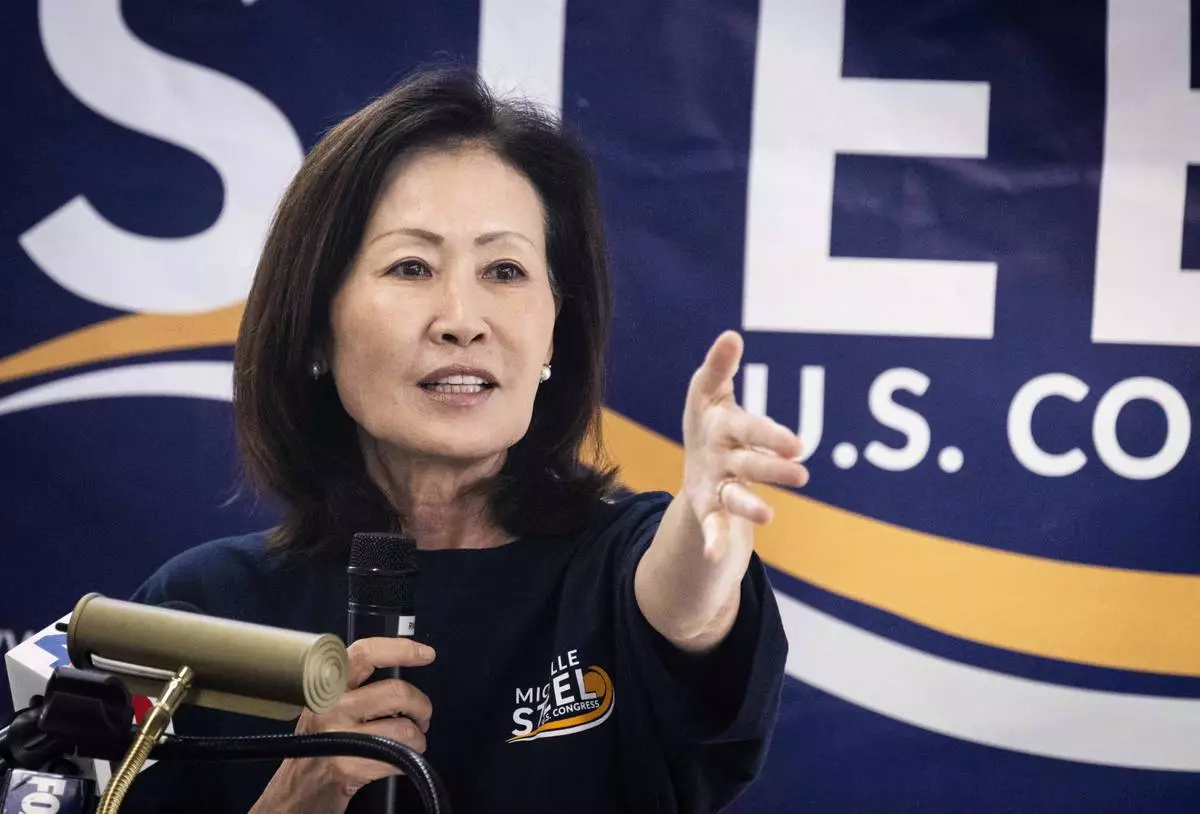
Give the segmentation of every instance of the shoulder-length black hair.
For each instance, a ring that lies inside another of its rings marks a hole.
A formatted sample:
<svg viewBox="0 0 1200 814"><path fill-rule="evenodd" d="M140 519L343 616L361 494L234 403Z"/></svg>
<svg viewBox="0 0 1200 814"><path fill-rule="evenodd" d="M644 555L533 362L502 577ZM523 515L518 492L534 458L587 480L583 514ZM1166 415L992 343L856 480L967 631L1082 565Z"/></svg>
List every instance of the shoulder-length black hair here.
<svg viewBox="0 0 1200 814"><path fill-rule="evenodd" d="M353 422L342 406L330 376L312 378L312 360L328 345L330 304L360 246L366 223L392 165L413 151L474 144L484 145L528 178L541 197L546 215L546 247L559 312L554 331L554 376L539 388L528 433L510 449L501 472L485 485L494 521L515 536L565 533L586 523L612 485L615 472L596 470L580 463L585 442L601 454L599 424L611 298L604 237L593 166L584 151L555 119L531 104L494 98L475 73L461 68L418 72L331 129L309 153L281 201L270 230L245 309L235 353L234 414L237 436L250 481L283 500L285 516L270 538L275 546L297 553L343 550L353 532L395 529L402 520L367 475Z"/></svg>

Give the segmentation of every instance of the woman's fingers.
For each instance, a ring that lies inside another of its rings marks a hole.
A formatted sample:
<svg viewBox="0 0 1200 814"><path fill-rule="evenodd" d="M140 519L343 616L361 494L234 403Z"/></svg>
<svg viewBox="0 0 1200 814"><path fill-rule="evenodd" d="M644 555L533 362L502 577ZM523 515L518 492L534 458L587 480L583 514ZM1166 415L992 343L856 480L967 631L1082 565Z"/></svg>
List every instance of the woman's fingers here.
<svg viewBox="0 0 1200 814"><path fill-rule="evenodd" d="M329 759L329 767L338 784L348 796L369 783L401 772L398 768L389 763L361 758L338 757ZM412 722L404 717L366 722L354 727L353 732L386 738L405 745L422 754L427 748L426 735Z"/></svg>
<svg viewBox="0 0 1200 814"><path fill-rule="evenodd" d="M753 415L736 406L721 408L715 420L714 431L725 439L727 446L747 447L770 451L782 458L790 460L798 458L802 452L802 444L798 436L789 429L767 417Z"/></svg>
<svg viewBox="0 0 1200 814"><path fill-rule="evenodd" d="M376 668L407 667L415 667L427 665L435 659L436 653L431 647L403 637L371 637L354 641L347 649L350 664L348 684L351 689L356 688L369 678Z"/></svg>
<svg viewBox="0 0 1200 814"><path fill-rule="evenodd" d="M423 753L427 747L426 734L412 721L406 718L393 718L366 722L358 727L357 731L367 734L387 738L408 746L419 753Z"/></svg>
<svg viewBox="0 0 1200 814"><path fill-rule="evenodd" d="M362 686L343 695L336 708L339 717L356 723L399 715L409 718L419 726L422 731L428 731L432 712L431 700L414 685L397 679L387 679Z"/></svg>
<svg viewBox="0 0 1200 814"><path fill-rule="evenodd" d="M803 446L797 434L768 417L752 415L738 406L734 398L734 381L743 356L744 343L738 334L727 331L717 338L690 382L683 418L685 456L684 467L684 487L697 518L701 520L706 546L722 552L728 547L718 544L735 538L742 544L738 550L748 550L752 537L745 523L729 523L734 518L756 524L769 523L774 513L769 504L750 488L757 483L796 488L806 485L810 474L799 461Z"/></svg>
<svg viewBox="0 0 1200 814"><path fill-rule="evenodd" d="M688 402L710 403L733 394L733 379L740 365L744 344L741 336L734 331L726 331L719 336L707 352L705 360L693 375L687 396Z"/></svg>
<svg viewBox="0 0 1200 814"><path fill-rule="evenodd" d="M773 516L773 511L769 505L750 490L745 484L732 480L727 480L717 487L720 504L731 514L742 517L751 522L760 525L770 522Z"/></svg>
<svg viewBox="0 0 1200 814"><path fill-rule="evenodd" d="M739 448L728 452L727 467L728 474L736 479L752 483L761 483L792 487L803 487L808 481L809 475L807 470L802 464L759 449Z"/></svg>

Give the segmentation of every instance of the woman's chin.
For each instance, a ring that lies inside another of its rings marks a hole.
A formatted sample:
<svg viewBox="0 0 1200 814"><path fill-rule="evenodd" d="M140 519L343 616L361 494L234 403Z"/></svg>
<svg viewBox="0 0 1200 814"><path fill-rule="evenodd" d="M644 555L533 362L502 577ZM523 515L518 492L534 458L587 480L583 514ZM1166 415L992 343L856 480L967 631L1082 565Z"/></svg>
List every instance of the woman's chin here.
<svg viewBox="0 0 1200 814"><path fill-rule="evenodd" d="M459 432L440 437L426 437L419 439L397 439L393 442L384 442L397 455L410 458L440 461L465 466L492 461L502 461L505 454L511 443L498 443L495 437L472 437Z"/></svg>

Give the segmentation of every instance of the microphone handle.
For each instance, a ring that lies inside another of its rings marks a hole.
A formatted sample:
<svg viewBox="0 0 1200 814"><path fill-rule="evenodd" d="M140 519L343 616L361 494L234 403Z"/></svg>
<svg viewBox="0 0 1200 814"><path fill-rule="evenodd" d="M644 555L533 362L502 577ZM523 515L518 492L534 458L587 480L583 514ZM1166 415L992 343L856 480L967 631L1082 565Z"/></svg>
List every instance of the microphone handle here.
<svg viewBox="0 0 1200 814"><path fill-rule="evenodd" d="M384 612L353 606L348 611L348 638L350 642L372 637L410 637L415 635L415 616ZM400 777L393 775L368 784L355 793L346 810L346 814L390 814L397 811L397 804L400 797ZM376 669L364 684L391 678L402 679L401 667L381 667Z"/></svg>

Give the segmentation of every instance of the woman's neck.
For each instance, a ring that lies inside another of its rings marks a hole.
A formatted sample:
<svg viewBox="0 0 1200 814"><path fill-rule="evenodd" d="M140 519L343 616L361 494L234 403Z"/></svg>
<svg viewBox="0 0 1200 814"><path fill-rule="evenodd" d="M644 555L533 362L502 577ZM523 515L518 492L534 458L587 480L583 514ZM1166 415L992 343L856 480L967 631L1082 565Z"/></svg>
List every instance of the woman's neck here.
<svg viewBox="0 0 1200 814"><path fill-rule="evenodd" d="M419 550L496 548L512 539L493 522L487 496L472 492L472 487L499 472L504 460L503 453L491 459L465 464L440 459L422 458L400 454L377 442L366 440L363 444L364 459L369 476L383 491L402 520L405 533L416 540Z"/></svg>

